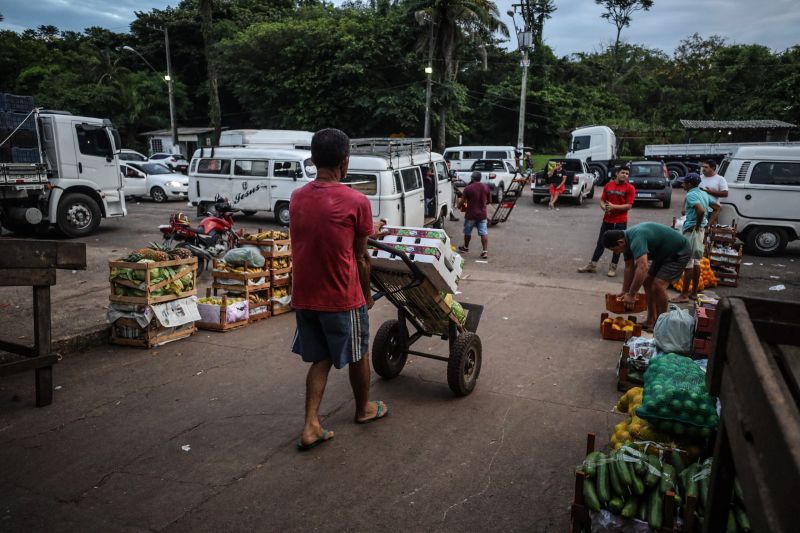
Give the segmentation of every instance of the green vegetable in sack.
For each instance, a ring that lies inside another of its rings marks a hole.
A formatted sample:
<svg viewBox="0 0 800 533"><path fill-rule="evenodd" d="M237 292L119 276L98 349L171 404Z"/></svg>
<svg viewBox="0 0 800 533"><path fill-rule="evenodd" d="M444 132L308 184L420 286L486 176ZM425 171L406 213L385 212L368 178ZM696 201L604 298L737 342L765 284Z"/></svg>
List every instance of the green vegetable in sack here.
<svg viewBox="0 0 800 533"><path fill-rule="evenodd" d="M465 322L466 316L465 312L461 304L454 300L453 300L450 307L452 312L456 317L461 325Z"/></svg>

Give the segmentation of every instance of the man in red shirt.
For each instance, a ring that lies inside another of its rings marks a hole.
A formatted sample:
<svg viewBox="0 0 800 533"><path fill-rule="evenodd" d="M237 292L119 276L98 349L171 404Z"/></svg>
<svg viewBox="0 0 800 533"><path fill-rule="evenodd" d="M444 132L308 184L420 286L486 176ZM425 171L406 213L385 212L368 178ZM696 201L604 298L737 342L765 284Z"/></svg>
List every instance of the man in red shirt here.
<svg viewBox="0 0 800 533"><path fill-rule="evenodd" d="M306 379L306 418L298 449L307 450L333 438L334 432L322 428L318 414L329 372L332 366L340 369L349 365L349 377L355 400L355 423L365 423L380 419L388 413L387 405L381 401L369 401L370 371L368 356L369 327L367 310L373 305L370 289L367 237L374 232L370 203L366 196L340 183L348 171L350 140L344 133L336 129L322 129L313 136L311 144L311 157L317 169L316 179L292 193L290 204L290 227L293 250L292 304L296 311L297 327L292 348L306 362L312 363Z"/></svg>
<svg viewBox="0 0 800 533"><path fill-rule="evenodd" d="M626 230L628 220L628 211L632 208L635 198L635 188L628 182L629 174L629 168L623 167L618 170L614 179L605 185L601 198L600 205L604 212L604 216L595 250L590 263L577 271L583 273L595 273L597 269L597 262L605 250L602 239L605 232L613 229ZM614 252L607 276L612 277L616 276L616 271L620 256L618 252Z"/></svg>
<svg viewBox="0 0 800 533"><path fill-rule="evenodd" d="M464 219L464 245L457 248L461 253L468 253L473 228L477 228L480 237L483 250L480 257L484 259L488 259L488 220L487 205L491 198L491 191L488 185L481 182L481 173L478 171L472 171L470 184L465 187L462 193L461 205L467 204Z"/></svg>

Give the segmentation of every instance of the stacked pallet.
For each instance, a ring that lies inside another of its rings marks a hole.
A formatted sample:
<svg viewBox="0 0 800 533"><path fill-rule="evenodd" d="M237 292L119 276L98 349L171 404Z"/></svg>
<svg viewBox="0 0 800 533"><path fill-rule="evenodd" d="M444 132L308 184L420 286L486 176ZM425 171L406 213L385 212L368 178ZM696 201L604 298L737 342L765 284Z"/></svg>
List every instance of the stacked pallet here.
<svg viewBox="0 0 800 533"><path fill-rule="evenodd" d="M706 255L709 259L717 280L719 286L738 287L743 247L736 237L736 228L735 224L729 227L714 226L709 228L707 236Z"/></svg>
<svg viewBox="0 0 800 533"><path fill-rule="evenodd" d="M177 320L178 325L167 325L176 315L185 316L196 308L191 297L196 294L197 257L190 257L148 262L109 261L111 291L109 316L117 317L112 322L110 342L114 344L150 348L191 336L197 329L194 321Z"/></svg>
<svg viewBox="0 0 800 533"><path fill-rule="evenodd" d="M258 248L266 261L265 268L268 272L271 291L271 295L269 304L271 316L276 316L291 311L292 265L292 254L291 241L288 234L280 231L264 231L260 229L255 233L244 233L240 239L240 246L253 246Z"/></svg>

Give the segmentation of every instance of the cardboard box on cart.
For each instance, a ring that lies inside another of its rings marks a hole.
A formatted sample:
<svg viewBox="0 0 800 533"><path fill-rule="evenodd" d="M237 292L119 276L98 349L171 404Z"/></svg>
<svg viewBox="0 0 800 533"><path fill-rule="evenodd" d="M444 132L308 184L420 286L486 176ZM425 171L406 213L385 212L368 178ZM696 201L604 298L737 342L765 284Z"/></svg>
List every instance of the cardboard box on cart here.
<svg viewBox="0 0 800 533"><path fill-rule="evenodd" d="M459 254L453 252L446 244L449 240L431 239L428 246L396 243L384 239L383 242L405 253L427 277L437 290L451 294L456 292L463 268L463 260ZM400 257L394 254L381 250L370 248L370 257L372 266L392 271L405 271L407 268Z"/></svg>

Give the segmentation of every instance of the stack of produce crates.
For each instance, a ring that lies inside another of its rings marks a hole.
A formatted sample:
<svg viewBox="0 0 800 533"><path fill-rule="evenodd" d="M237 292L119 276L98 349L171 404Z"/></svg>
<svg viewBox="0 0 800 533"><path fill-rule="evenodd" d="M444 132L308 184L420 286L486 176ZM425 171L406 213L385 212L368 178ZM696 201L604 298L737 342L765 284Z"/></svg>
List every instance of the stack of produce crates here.
<svg viewBox="0 0 800 533"><path fill-rule="evenodd" d="M121 259L109 261L111 291L109 316L126 315L115 319L112 323L110 341L115 344L149 348L188 337L197 330L194 320L172 327L163 326L158 317L163 315L163 304L173 303L173 307L186 306L189 310L195 307L192 297L196 295L197 258L186 250L168 250L156 246L149 248L141 248ZM153 317L144 327L137 321L136 317Z"/></svg>
<svg viewBox="0 0 800 533"><path fill-rule="evenodd" d="M608 293L605 298L607 312L602 313L600 317L600 332L603 339L610 340L625 341L631 337L636 336L640 336L642 331L641 325L637 324L637 320L636 316L630 315L626 318L619 316L613 317L609 313L615 313L620 315L625 312L624 303L619 299L617 295ZM631 311L635 313L641 312L647 309L647 302L645 294L639 293L636 297L636 301L634 307Z"/></svg>
<svg viewBox="0 0 800 533"><path fill-rule="evenodd" d="M743 247L736 237L736 223L729 227L713 226L708 231L706 249L706 256L710 259L711 267L716 276L718 285L723 286L738 287Z"/></svg>
<svg viewBox="0 0 800 533"><path fill-rule="evenodd" d="M693 312L695 319L695 332L693 340L693 358L708 358L712 352L712 335L716 318L716 309L718 300L714 298L708 298L703 295L699 295L694 307Z"/></svg>
<svg viewBox="0 0 800 533"><path fill-rule="evenodd" d="M260 229L256 232L243 232L239 241L241 246L255 246L260 250L266 261L265 267L269 272L269 276L271 292L270 304L271 316L276 316L291 311L292 265L292 252L290 236L287 232L272 230L264 231Z"/></svg>
<svg viewBox="0 0 800 533"><path fill-rule="evenodd" d="M212 286L214 296L218 296L220 290L230 298L244 298L248 303L249 323L271 317L270 301L271 297L271 288L270 273L267 265L256 268L245 264L240 267L233 267L226 265L222 262L215 261L213 272L214 281Z"/></svg>

